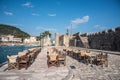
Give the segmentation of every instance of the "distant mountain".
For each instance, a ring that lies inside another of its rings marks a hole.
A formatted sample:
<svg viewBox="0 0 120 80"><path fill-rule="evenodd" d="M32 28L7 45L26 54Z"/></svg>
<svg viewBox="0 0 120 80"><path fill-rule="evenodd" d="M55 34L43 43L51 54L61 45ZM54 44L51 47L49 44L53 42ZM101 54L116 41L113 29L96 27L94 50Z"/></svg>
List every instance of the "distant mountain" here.
<svg viewBox="0 0 120 80"><path fill-rule="evenodd" d="M31 36L27 33L14 26L4 24L0 24L0 35L9 35L10 34L16 36L14 37L25 38Z"/></svg>

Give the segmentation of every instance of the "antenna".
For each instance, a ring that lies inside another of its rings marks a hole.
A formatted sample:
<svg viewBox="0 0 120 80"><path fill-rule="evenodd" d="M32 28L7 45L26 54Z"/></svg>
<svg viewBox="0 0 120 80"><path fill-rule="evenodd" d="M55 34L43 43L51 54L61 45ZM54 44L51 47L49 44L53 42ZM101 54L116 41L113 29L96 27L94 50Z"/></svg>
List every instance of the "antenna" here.
<svg viewBox="0 0 120 80"><path fill-rule="evenodd" d="M72 23L71 25L71 36L72 34Z"/></svg>
<svg viewBox="0 0 120 80"><path fill-rule="evenodd" d="M69 32L68 27L67 29L67 33L66 33L68 36Z"/></svg>

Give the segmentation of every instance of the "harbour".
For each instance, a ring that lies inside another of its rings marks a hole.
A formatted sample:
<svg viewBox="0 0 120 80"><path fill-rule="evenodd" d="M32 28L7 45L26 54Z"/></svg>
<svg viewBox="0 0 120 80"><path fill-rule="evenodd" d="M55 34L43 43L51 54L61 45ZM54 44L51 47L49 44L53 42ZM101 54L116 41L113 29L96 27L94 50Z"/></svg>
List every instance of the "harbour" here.
<svg viewBox="0 0 120 80"><path fill-rule="evenodd" d="M17 55L18 53L19 52L20 52L24 50L31 49L29 48L39 47L37 46L0 46L0 64L1 64L7 61L7 55L11 56L12 55Z"/></svg>

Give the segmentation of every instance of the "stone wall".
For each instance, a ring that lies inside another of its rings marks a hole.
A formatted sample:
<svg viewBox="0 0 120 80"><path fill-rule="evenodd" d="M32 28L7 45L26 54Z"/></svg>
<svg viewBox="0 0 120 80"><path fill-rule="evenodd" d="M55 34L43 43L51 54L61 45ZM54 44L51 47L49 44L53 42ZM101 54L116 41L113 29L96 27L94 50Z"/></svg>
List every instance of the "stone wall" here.
<svg viewBox="0 0 120 80"><path fill-rule="evenodd" d="M55 33L55 46L59 46L59 34L57 33Z"/></svg>
<svg viewBox="0 0 120 80"><path fill-rule="evenodd" d="M61 35L57 33L55 33L55 46L64 46L68 47L69 45L70 35L63 34Z"/></svg>
<svg viewBox="0 0 120 80"><path fill-rule="evenodd" d="M71 39L69 42L69 46L74 46L75 44L74 45L75 41Z"/></svg>
<svg viewBox="0 0 120 80"><path fill-rule="evenodd" d="M106 30L104 31L91 34L86 33L84 34L77 33L72 35L65 35L67 34L61 35L57 34L55 35L56 39L56 46L69 46L82 47L94 49L105 50L116 51L120 51L120 27L116 27L118 28Z"/></svg>
<svg viewBox="0 0 120 80"><path fill-rule="evenodd" d="M66 46L66 47L70 46L81 47L88 48L89 47L88 42L88 37L84 36L86 35L82 36L81 36L79 32L77 33L76 33L72 35L68 34L69 35L63 34L61 35L57 33L55 33L55 45L58 46Z"/></svg>
<svg viewBox="0 0 120 80"><path fill-rule="evenodd" d="M71 39L69 45L70 43L70 46L80 47L89 48L88 41L88 37L86 36L81 36L81 35L78 31L78 33L73 34L73 38Z"/></svg>
<svg viewBox="0 0 120 80"><path fill-rule="evenodd" d="M109 50L116 51L120 51L120 27L115 28L117 29L110 29L106 31L98 32L99 33L89 34L88 36L88 40L90 48L95 49Z"/></svg>

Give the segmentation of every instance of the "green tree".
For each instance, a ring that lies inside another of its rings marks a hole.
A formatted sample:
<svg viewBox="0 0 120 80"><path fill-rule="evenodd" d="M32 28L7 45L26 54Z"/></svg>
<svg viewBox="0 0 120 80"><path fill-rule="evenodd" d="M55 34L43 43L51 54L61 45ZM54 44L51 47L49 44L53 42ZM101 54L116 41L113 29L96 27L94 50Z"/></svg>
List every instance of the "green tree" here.
<svg viewBox="0 0 120 80"><path fill-rule="evenodd" d="M40 34L40 39L48 36L48 34L50 38L51 37L51 33L48 31L44 31L44 32Z"/></svg>
<svg viewBox="0 0 120 80"><path fill-rule="evenodd" d="M16 37L22 38L26 38L30 36L29 34L25 32L14 26L4 24L0 24L0 34L3 35L9 35L10 34L15 36Z"/></svg>

